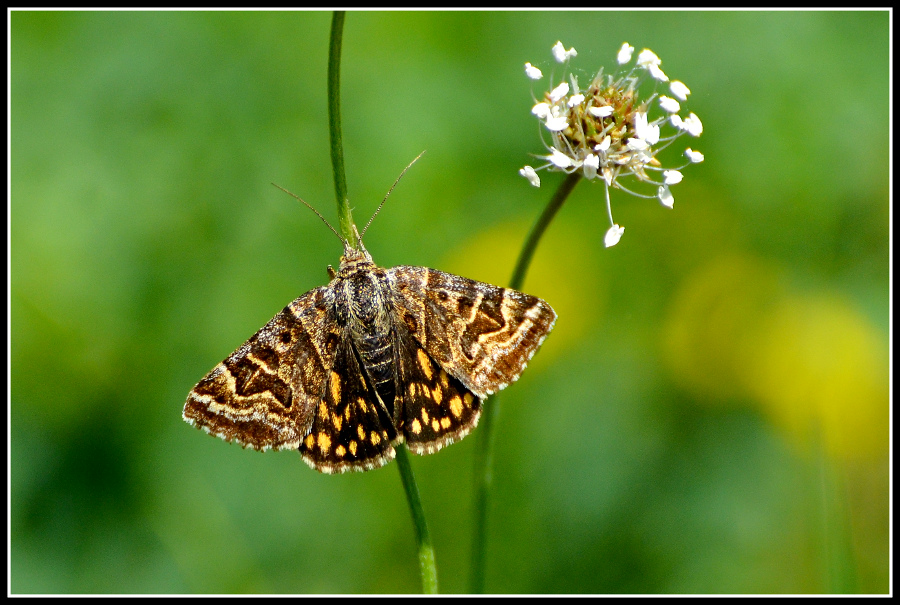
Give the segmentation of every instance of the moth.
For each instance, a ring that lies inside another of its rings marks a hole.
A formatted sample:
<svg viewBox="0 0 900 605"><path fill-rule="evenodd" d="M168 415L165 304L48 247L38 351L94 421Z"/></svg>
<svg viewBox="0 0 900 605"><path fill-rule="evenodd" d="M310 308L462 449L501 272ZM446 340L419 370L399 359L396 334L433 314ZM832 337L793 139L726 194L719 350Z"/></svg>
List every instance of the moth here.
<svg viewBox="0 0 900 605"><path fill-rule="evenodd" d="M378 267L373 261L354 226L354 244L341 237L344 247L337 272L329 267L330 282L296 298L246 342L208 373L188 394L182 418L207 433L258 450L297 449L309 466L325 474L370 470L387 464L395 455L394 447L403 441L414 454L430 454L466 436L478 423L484 398L515 381L554 326L557 314L545 300L514 290L419 266Z"/></svg>

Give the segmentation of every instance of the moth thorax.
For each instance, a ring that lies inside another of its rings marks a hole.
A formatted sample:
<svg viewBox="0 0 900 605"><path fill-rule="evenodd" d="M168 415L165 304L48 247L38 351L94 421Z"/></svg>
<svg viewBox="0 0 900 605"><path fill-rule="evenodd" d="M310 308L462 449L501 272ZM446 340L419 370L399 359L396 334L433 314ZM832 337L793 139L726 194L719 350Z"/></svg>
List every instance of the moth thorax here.
<svg viewBox="0 0 900 605"><path fill-rule="evenodd" d="M388 308L390 303L385 276L380 270L371 266L348 275L341 280L336 300L338 317L348 329L359 358L371 385L387 408L388 412L393 416L395 391L394 380L394 366L391 327Z"/></svg>
<svg viewBox="0 0 900 605"><path fill-rule="evenodd" d="M389 326L389 321L387 315L385 288L383 282L384 278L370 268L354 272L339 279L336 299L337 313L339 321L348 327L355 336L363 337L386 334Z"/></svg>

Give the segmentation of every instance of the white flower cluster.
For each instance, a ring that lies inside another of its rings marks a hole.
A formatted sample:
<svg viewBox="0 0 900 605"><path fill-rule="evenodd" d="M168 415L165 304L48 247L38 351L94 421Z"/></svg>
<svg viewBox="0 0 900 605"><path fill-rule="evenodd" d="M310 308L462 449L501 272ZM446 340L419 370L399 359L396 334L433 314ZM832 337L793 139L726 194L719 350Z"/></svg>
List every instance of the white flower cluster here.
<svg viewBox="0 0 900 605"><path fill-rule="evenodd" d="M601 69L585 90L581 90L574 75L551 90L532 107L532 111L549 133L551 144L545 143L550 155L536 156L547 162L536 168L525 166L519 172L535 187L541 186L537 170L547 169L572 173L580 170L586 179L601 179L606 185L607 209L611 226L605 237L606 247L616 245L625 230L613 221L609 196L609 187L621 189L638 197L655 198L670 209L675 202L670 187L682 181L681 169L690 164L703 162L703 154L688 147L684 153L687 161L680 167L664 168L656 155L683 135L699 136L703 129L700 119L693 113L680 117L681 105L691 93L681 81L671 81L661 68L661 59L649 49L643 49L628 72L605 76ZM657 85L667 82L671 96L658 95L655 90L645 100L639 97L638 89L648 77ZM619 181L628 175L656 188L656 195L645 195L625 188ZM566 63L578 54L574 48L567 49L558 41L551 51L557 62ZM617 61L621 66L631 62L634 48L625 42L618 51ZM542 70L526 62L525 71L529 78L536 80L543 78ZM651 119L650 108L656 100L661 114Z"/></svg>

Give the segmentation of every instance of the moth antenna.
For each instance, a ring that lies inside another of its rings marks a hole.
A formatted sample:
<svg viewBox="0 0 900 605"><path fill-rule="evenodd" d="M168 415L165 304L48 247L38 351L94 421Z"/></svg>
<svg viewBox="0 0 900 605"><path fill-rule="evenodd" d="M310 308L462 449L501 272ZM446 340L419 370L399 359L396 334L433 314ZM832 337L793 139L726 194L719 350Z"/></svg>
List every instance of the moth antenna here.
<svg viewBox="0 0 900 605"><path fill-rule="evenodd" d="M348 243L328 222L316 209L295 194L274 183L270 183L274 186L293 197L305 205L319 217L340 240L347 248Z"/></svg>
<svg viewBox="0 0 900 605"><path fill-rule="evenodd" d="M369 226L380 211L390 194L410 167L424 155L425 150L422 151L401 173L395 181L376 210L367 223L360 236L360 240L365 234Z"/></svg>
<svg viewBox="0 0 900 605"><path fill-rule="evenodd" d="M355 224L351 226L354 234L358 248L356 249L366 252L366 250L362 241L362 237L357 228Z"/></svg>

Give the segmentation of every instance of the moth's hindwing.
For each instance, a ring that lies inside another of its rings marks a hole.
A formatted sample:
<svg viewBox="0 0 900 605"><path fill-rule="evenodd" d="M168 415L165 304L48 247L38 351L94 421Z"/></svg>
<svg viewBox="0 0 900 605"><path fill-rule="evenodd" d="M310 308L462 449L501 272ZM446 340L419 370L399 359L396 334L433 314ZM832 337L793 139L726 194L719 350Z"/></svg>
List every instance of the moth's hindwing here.
<svg viewBox="0 0 900 605"><path fill-rule="evenodd" d="M382 466L394 458L395 453L392 444L398 439L396 430L390 416L361 369L349 335L342 339L338 347L324 393L317 407L310 430L301 443L300 450L305 461L316 470L328 473L371 469Z"/></svg>
<svg viewBox="0 0 900 605"><path fill-rule="evenodd" d="M467 389L459 380L445 371L416 341L403 324L397 329L396 348L398 353L396 358L397 394L396 404L400 409L399 425L410 450L417 454L430 454L468 434L477 424L481 410L481 400Z"/></svg>

